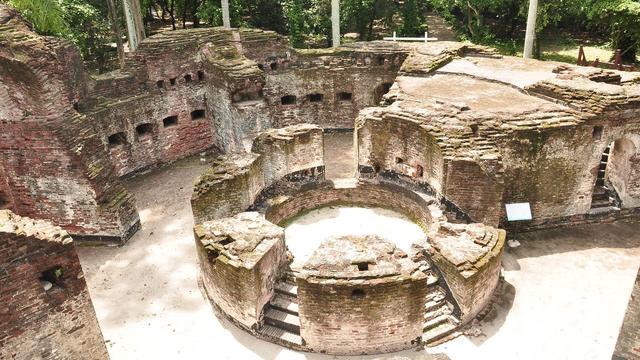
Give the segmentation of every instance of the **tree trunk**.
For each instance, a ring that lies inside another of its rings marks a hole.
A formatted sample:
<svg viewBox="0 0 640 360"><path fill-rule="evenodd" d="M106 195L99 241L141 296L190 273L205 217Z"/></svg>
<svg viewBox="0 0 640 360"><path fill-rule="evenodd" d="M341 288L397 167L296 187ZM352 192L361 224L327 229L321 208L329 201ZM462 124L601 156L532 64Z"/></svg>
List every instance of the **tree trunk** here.
<svg viewBox="0 0 640 360"><path fill-rule="evenodd" d="M172 30L176 30L176 25L175 12L174 14L175 9L175 5L172 5L169 9L170 21L171 19L172 26Z"/></svg>
<svg viewBox="0 0 640 360"><path fill-rule="evenodd" d="M471 6L469 2L467 0L467 28L469 33L471 37L474 37L474 32L472 20L472 15Z"/></svg>
<svg viewBox="0 0 640 360"><path fill-rule="evenodd" d="M111 29L115 38L116 43L117 47L117 52L119 63L120 68L124 68L125 57L121 31L115 5L114 0L107 0L108 12L111 24Z"/></svg>
<svg viewBox="0 0 640 360"><path fill-rule="evenodd" d="M185 29L186 29L186 25L187 9L188 1L185 1L183 5L182 14L182 28Z"/></svg>

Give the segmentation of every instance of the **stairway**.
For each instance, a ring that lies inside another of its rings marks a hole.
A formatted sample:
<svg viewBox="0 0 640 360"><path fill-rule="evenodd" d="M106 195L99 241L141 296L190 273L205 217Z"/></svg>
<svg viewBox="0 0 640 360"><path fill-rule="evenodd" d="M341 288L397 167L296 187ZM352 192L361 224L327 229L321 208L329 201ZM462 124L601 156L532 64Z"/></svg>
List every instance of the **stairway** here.
<svg viewBox="0 0 640 360"><path fill-rule="evenodd" d="M597 175L596 184L592 197L591 209L595 209L599 212L605 212L611 210L617 210L615 196L606 184L605 178L611 147L609 145L603 152Z"/></svg>
<svg viewBox="0 0 640 360"><path fill-rule="evenodd" d="M286 278L275 285L275 294L268 304L265 308L264 319L264 324L259 331L262 335L270 338L276 342L291 347L298 347L302 346L302 339L300 336L300 322L298 314L297 291L297 286L290 278Z"/></svg>
<svg viewBox="0 0 640 360"><path fill-rule="evenodd" d="M596 186L593 193L592 198L591 209L615 208L615 204L615 200L607 186Z"/></svg>
<svg viewBox="0 0 640 360"><path fill-rule="evenodd" d="M446 298L446 290L441 287L438 283L439 277L433 270L427 270L428 280L427 279L428 292L426 297L424 323L422 340L428 346L434 346L457 335L456 330L459 326L461 322L453 315L453 306Z"/></svg>

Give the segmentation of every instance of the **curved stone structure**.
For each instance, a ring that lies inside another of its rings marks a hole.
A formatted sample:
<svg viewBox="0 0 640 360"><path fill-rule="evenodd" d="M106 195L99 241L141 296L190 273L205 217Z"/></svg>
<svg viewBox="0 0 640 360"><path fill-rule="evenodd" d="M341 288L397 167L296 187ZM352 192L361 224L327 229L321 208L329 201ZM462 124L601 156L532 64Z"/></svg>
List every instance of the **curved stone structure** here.
<svg viewBox="0 0 640 360"><path fill-rule="evenodd" d="M365 178L330 181L323 178L322 133L316 126L297 125L259 134L252 146L255 153L219 157L196 184L192 201L196 226L195 231L203 284L208 297L218 312L242 328L260 337L295 349L335 354L369 354L395 351L444 340L486 307L497 286L500 273L500 261L505 239L504 231L480 224L450 224L444 215L439 202L418 185L403 178ZM428 235L428 242L413 245L412 252L407 254L377 236L327 239L302 267L291 267L292 257L287 253L284 230L275 224L283 225L296 216L314 208L342 204L391 208L416 221Z"/></svg>
<svg viewBox="0 0 640 360"><path fill-rule="evenodd" d="M253 29L201 28L160 33L142 41L136 51L127 54L123 69L94 76L85 72L78 50L64 40L36 35L14 10L0 3L0 206L21 215L50 220L77 239L122 244L140 227L134 200L119 178L205 151L223 153L201 177L191 198L203 285L214 306L225 316L252 334L298 349L339 354L387 352L444 340L485 308L498 282L505 233L496 226L509 227L503 205L516 202L530 202L533 218L522 229L612 220L640 215L640 75L498 56L491 49L452 42L409 44L381 41L349 44L335 49L299 50L290 47L286 38L272 32ZM303 211L334 203L384 206L403 213L422 226L430 239L405 255L378 239L335 239L325 244L309 266L291 270L281 226ZM323 131L327 129L355 129L357 168L354 180L332 182L324 180ZM322 251L352 249L361 249L339 255L341 260L366 256L366 262L334 263ZM390 313L381 302L407 311Z"/></svg>

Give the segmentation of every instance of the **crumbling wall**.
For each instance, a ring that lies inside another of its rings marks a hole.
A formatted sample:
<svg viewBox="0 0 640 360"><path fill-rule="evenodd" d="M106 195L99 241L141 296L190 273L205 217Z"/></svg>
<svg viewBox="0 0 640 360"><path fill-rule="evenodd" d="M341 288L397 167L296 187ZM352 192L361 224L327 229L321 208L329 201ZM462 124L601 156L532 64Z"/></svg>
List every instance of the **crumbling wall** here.
<svg viewBox="0 0 640 360"><path fill-rule="evenodd" d="M267 76L264 92L273 112L274 126L279 127L304 122L317 124L325 128L352 129L358 111L365 107L378 105L379 100L375 90L383 84L392 84L395 78L397 69L393 70L385 70L379 66L367 66L357 67L352 65L351 67L329 67L294 69L288 71Z"/></svg>
<svg viewBox="0 0 640 360"><path fill-rule="evenodd" d="M261 319L262 311L273 295L275 283L279 280L287 264L286 248L284 241L284 230L263 219L259 213L242 213L230 218L225 218L199 224L195 228L196 246L202 274L203 283L209 297L221 311L242 325L254 329Z"/></svg>
<svg viewBox="0 0 640 360"><path fill-rule="evenodd" d="M607 177L621 196L623 208L634 208L640 204L637 177L637 148L632 139L637 139L634 123L608 124L594 121L590 124L531 131L515 131L500 144L505 172L504 203L527 202L531 204L533 219L528 226L545 226L559 223L577 223L585 221L580 215L589 213L596 180L601 163L602 155L606 148L613 143L618 144L623 150L616 159L614 145L607 169Z"/></svg>
<svg viewBox="0 0 640 360"><path fill-rule="evenodd" d="M640 206L640 155L638 150L640 143L640 135L628 134L623 138L619 139L612 143L613 145L607 169L607 178L613 187L622 202L622 207L627 208L631 208Z"/></svg>
<svg viewBox="0 0 640 360"><path fill-rule="evenodd" d="M172 86L167 83L168 88L157 94L149 94L127 98L114 104L107 104L93 109L89 116L96 121L96 129L100 137L102 146L108 153L119 177L159 164L166 163L216 147L213 116L206 103L202 82L195 79L188 83L182 79Z"/></svg>
<svg viewBox="0 0 640 360"><path fill-rule="evenodd" d="M79 52L68 42L38 36L25 27L21 19L3 4L0 8L3 21L8 21L11 25L0 29L0 42L12 44L12 51L0 51L0 71L3 81L0 91L1 108L5 109L0 114L0 155L4 173L4 180L11 188L11 209L18 214L40 219L47 219L62 227L78 240L123 242L138 228L139 222L133 198L115 176L112 169L96 135L93 123L76 111L78 101L82 101L86 93L84 77Z"/></svg>
<svg viewBox="0 0 640 360"><path fill-rule="evenodd" d="M87 288L82 269L71 239L66 232L43 221L37 221L17 216L7 210L0 210L0 286L0 358L23 359L103 359L109 358Z"/></svg>
<svg viewBox="0 0 640 360"><path fill-rule="evenodd" d="M357 123L356 135L358 146L358 161L361 172L365 168L372 169L374 173L387 173L396 174L418 184L426 184L439 197L454 204L474 221L497 225L502 214L502 202L503 184L501 158L495 154L482 152L476 154L471 150L464 149L453 153L450 138L437 128L437 124L430 124L430 119L411 113L398 113L381 109L367 109L362 111ZM456 139L456 143L462 142L466 139ZM469 135L462 133L460 137Z"/></svg>
<svg viewBox="0 0 640 360"><path fill-rule="evenodd" d="M269 131L257 137L253 147L256 153L248 153L224 155L216 159L212 167L200 176L196 183L191 201L192 209L196 223L223 217L228 217L248 209L255 201L260 193L274 182L290 174L307 171L313 172L313 176L323 177L323 134L320 128L314 125L302 124L281 129Z"/></svg>
<svg viewBox="0 0 640 360"><path fill-rule="evenodd" d="M318 125L304 124L298 124L279 129L273 129L264 132L254 139L252 147L252 153L262 154L263 161L269 165L264 167L265 185L269 185L285 177L286 175L309 169L321 167L324 165L324 140L323 131Z"/></svg>
<svg viewBox="0 0 640 360"><path fill-rule="evenodd" d="M428 229L434 223L445 219L438 207L434 198L415 192L398 185L387 182L370 181L362 180L345 183L336 183L329 181L304 184L304 188L288 188L284 190L274 192L279 195L268 199L268 204L263 210L267 219L275 224L281 224L301 213L325 206L338 205L350 205L373 206L391 209L399 212L417 222L421 227Z"/></svg>
<svg viewBox="0 0 640 360"><path fill-rule="evenodd" d="M442 273L460 309L461 322L465 323L475 318L489 303L499 281L502 265L502 258L506 237L506 231L478 224L471 224L467 225L442 223L440 227L428 234L430 243L434 248L428 251L431 258Z"/></svg>
<svg viewBox="0 0 640 360"><path fill-rule="evenodd" d="M355 134L358 144L358 162L360 166L370 166L379 172L385 169L403 175L413 178L418 182L426 182L435 192L444 193L445 171L445 160L440 146L437 139L427 131L421 127L419 122L397 116L365 110L362 114ZM422 168L422 175L417 171Z"/></svg>

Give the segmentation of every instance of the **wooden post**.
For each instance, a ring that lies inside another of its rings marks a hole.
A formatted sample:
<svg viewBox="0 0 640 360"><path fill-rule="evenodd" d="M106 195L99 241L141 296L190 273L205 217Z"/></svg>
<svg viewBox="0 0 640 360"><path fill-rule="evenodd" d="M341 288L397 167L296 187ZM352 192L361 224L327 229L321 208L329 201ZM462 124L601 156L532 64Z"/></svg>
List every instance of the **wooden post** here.
<svg viewBox="0 0 640 360"><path fill-rule="evenodd" d="M621 70L623 70L622 61L622 56L621 51L620 49L616 49L614 58L614 62L616 69Z"/></svg>
<svg viewBox="0 0 640 360"><path fill-rule="evenodd" d="M577 65L586 66L587 64L586 56L584 51L583 46L580 46L578 55L577 64Z"/></svg>
<svg viewBox="0 0 640 360"><path fill-rule="evenodd" d="M125 57L123 44L122 39L122 35L119 23L119 20L114 2L114 0L107 0L108 9L108 13L110 18L111 26L112 31L116 39L117 51L119 62L120 69L124 68Z"/></svg>

